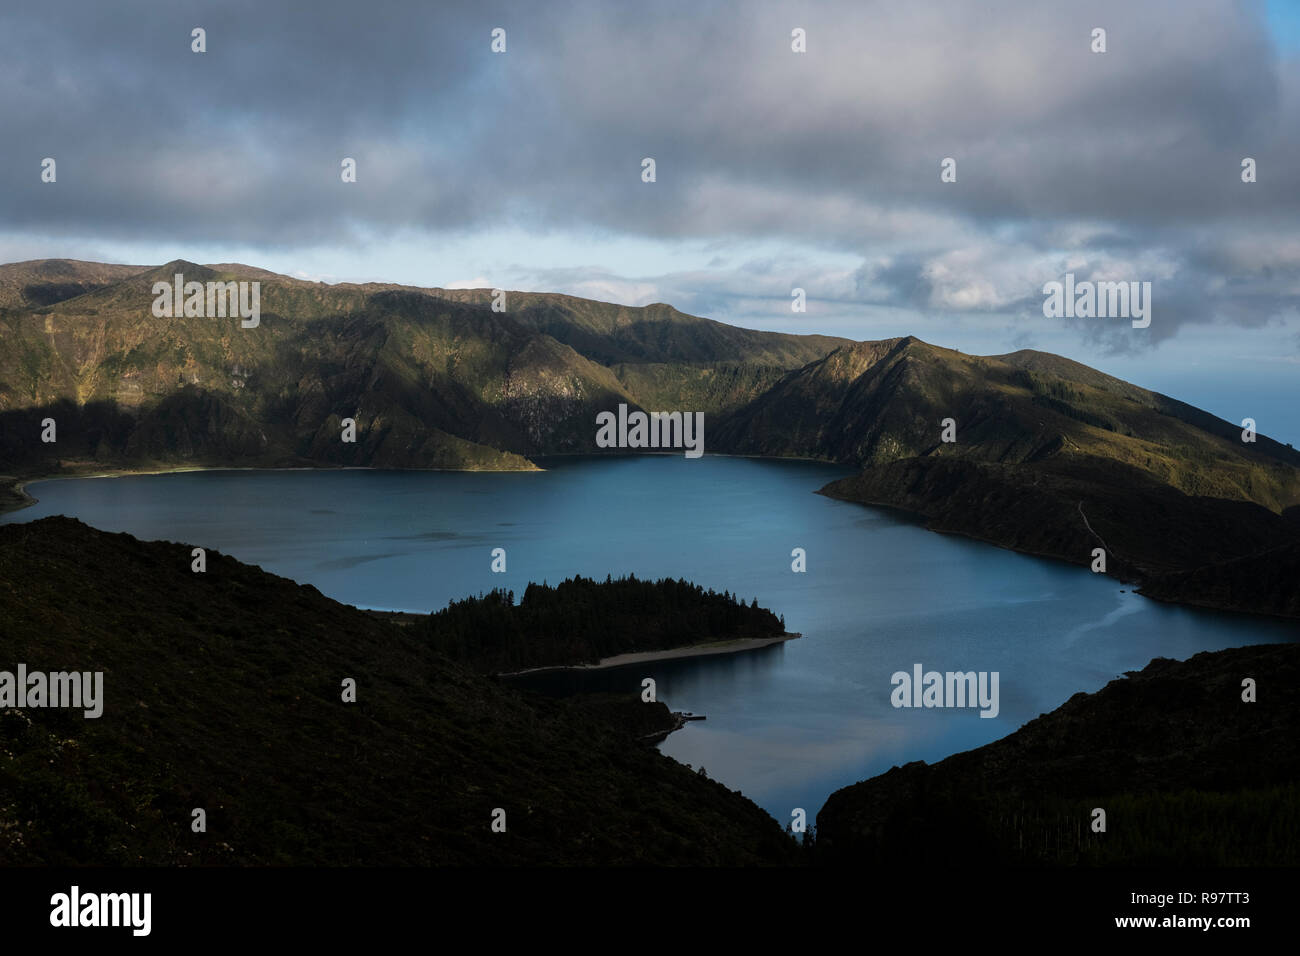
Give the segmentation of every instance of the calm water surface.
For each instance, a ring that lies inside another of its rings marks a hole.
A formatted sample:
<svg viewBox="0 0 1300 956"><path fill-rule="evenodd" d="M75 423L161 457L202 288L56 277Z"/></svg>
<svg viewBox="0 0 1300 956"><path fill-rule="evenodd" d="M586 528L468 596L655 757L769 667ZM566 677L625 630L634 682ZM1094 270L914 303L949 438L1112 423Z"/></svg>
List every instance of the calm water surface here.
<svg viewBox="0 0 1300 956"><path fill-rule="evenodd" d="M846 470L821 464L712 457L638 456L548 460L544 474L510 474L359 471L230 471L41 482L28 487L39 504L0 518L5 523L64 513L106 530L204 545L316 588L334 599L365 607L429 612L467 594L578 575L677 576L769 606L804 638L748 654L641 665L583 676L585 685L639 692L642 677L655 677L660 701L708 717L670 736L660 749L751 797L784 824L796 806L813 816L833 790L913 759L932 761L1003 736L1079 691L1090 691L1157 656L1183 659L1199 651L1298 638L1293 625L1159 605L1087 570L933 533L893 513L830 500L813 492ZM927 669L1000 672L1000 715L981 719L976 710L893 709L890 676L919 662ZM507 550L508 573L491 574L491 550ZM807 551L807 573L791 572L791 550Z"/></svg>

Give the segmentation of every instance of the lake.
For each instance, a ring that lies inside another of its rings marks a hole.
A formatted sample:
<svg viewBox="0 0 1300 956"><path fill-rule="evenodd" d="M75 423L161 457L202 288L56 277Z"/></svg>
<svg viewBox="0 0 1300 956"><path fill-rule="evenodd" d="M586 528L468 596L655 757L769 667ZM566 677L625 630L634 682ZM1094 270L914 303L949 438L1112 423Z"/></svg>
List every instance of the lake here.
<svg viewBox="0 0 1300 956"><path fill-rule="evenodd" d="M5 524L65 513L100 529L202 545L317 588L334 599L363 607L428 612L464 595L573 576L679 577L771 607L803 638L746 654L647 664L580 675L581 686L639 693L642 677L654 677L659 698L671 708L708 716L667 737L661 751L746 794L785 825L796 806L813 818L831 791L912 760L933 760L998 739L1081 691L1091 691L1158 656L1184 659L1200 651L1296 639L1297 629L1288 623L1160 605L1088 570L931 532L897 513L827 499L813 492L849 471L825 464L704 456L642 456L546 459L542 474L366 471L223 471L39 482L28 487L38 505L0 517ZM893 708L891 675L919 663L927 670L998 672L1001 711L991 720L972 709ZM506 549L507 572L491 573L494 548ZM806 551L806 573L791 571L794 548ZM572 682L540 676L534 685Z"/></svg>

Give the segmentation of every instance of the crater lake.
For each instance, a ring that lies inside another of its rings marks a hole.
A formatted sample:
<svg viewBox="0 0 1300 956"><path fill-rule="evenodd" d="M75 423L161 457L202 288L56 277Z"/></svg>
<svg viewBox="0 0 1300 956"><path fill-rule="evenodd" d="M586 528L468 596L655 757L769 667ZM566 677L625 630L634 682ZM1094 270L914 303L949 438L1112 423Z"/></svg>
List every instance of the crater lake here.
<svg viewBox="0 0 1300 956"><path fill-rule="evenodd" d="M63 513L104 530L216 549L359 607L427 613L459 598L501 587L521 595L529 582L557 582L572 575L682 578L771 608L802 638L744 653L651 662L613 669L518 678L520 685L542 690L605 689L640 695L642 678L655 678L658 698L674 710L706 715L669 736L659 749L752 798L784 825L802 807L811 822L830 792L912 760L933 761L1001 737L1081 691L1092 691L1159 656L1184 659L1200 651L1297 639L1297 628L1284 622L1163 605L1086 568L1009 552L981 542L930 532L905 515L826 498L814 492L850 471L821 463L706 456L692 461L677 454L541 459L542 473L479 473L348 470L218 471L41 481L27 487L39 503L0 517L7 524ZM894 708L890 675L919 663L927 670L999 673L999 714L988 720L975 708ZM507 571L492 573L492 550L506 549ZM791 570L796 547L806 551L806 573Z"/></svg>

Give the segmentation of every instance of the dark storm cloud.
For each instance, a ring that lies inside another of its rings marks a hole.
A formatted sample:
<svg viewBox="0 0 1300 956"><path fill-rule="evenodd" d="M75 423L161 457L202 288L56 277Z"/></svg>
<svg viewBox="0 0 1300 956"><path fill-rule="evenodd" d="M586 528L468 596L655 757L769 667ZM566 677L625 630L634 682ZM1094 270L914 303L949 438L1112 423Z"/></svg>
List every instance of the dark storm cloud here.
<svg viewBox="0 0 1300 956"><path fill-rule="evenodd" d="M1139 4L1010 2L764 4L606 3L112 3L48 3L8 15L0 40L0 122L8 134L0 158L0 214L8 229L105 238L237 242L266 247L355 243L396 230L591 229L663 240L725 238L782 240L862 255L862 269L840 292L866 303L1016 314L1041 302L1040 286L1067 270L1121 272L1163 283L1165 336L1181 322L1220 319L1257 325L1293 305L1300 279L1294 224L1300 209L1300 87L1296 60L1278 56L1260 4L1180 0ZM687 294L700 303L723 302L733 293L705 274ZM58 184L39 183L39 163L46 155L58 159ZM360 164L357 184L341 184L338 163L347 155ZM1259 183L1239 181L1243 156L1259 162ZM939 183L939 161L957 159L957 183ZM1093 27L1107 29L1108 53L1088 51ZM490 30L507 29L508 53L490 53ZM190 29L206 28L208 53L190 52ZM790 52L793 27L807 29L807 54ZM639 179L644 156L657 160L657 183Z"/></svg>

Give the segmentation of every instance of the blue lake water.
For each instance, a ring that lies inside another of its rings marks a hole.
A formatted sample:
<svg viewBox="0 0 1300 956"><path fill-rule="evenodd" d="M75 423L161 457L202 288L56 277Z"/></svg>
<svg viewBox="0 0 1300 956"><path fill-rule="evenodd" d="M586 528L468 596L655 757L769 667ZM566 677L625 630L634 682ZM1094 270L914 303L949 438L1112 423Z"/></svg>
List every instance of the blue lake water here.
<svg viewBox="0 0 1300 956"><path fill-rule="evenodd" d="M813 492L847 470L817 463L648 456L548 459L544 473L512 474L361 471L228 471L40 482L29 487L39 504L0 518L5 523L64 513L106 530L202 545L315 587L332 598L365 607L428 612L462 596L501 587L521 593L527 582L609 574L683 578L752 599L782 615L801 639L742 655L643 664L584 676L586 684L639 694L642 677L655 677L659 698L672 708L708 715L666 739L662 751L745 793L785 824L797 806L813 817L831 791L914 759L931 761L999 738L1080 691L1091 691L1158 656L1184 659L1201 650L1298 639L1294 625L1157 604L1087 570L930 532L895 513L831 500ZM894 709L890 676L917 663L929 670L999 672L1000 714L982 719L976 709ZM491 573L491 551L506 548L507 573ZM791 571L793 548L806 549L807 573Z"/></svg>

